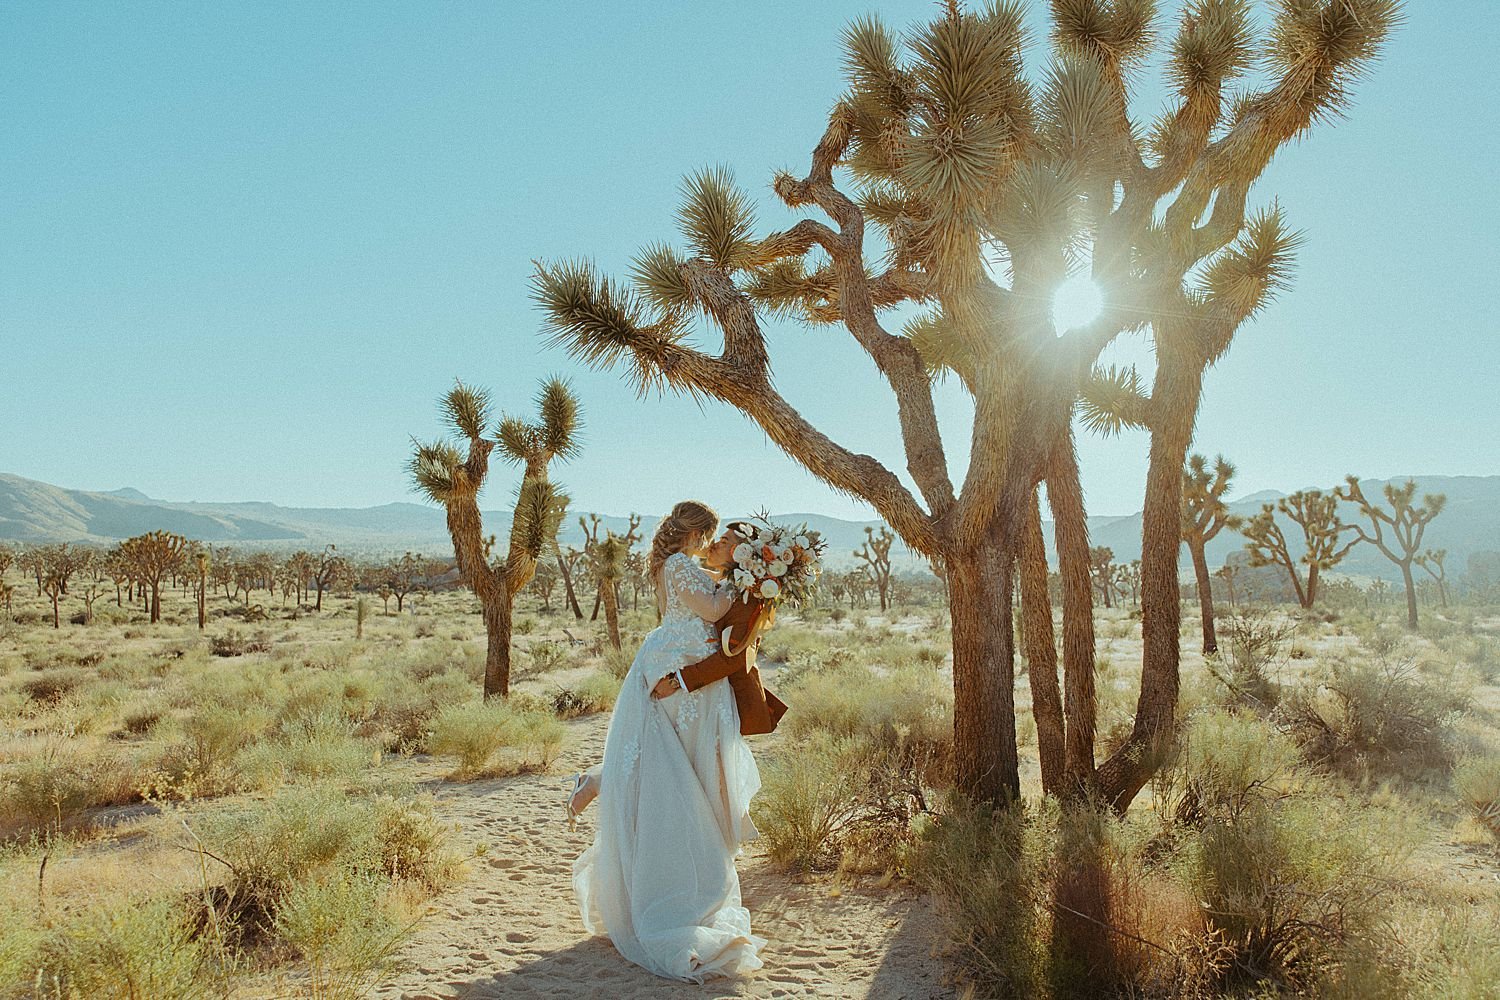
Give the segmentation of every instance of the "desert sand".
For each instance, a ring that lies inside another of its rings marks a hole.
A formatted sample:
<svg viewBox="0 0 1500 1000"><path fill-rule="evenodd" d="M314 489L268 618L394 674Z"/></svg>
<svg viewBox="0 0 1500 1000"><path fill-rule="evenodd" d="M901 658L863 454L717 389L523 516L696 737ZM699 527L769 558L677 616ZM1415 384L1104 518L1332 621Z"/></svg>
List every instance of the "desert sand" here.
<svg viewBox="0 0 1500 1000"><path fill-rule="evenodd" d="M662 980L623 960L605 937L589 937L582 925L571 887L572 863L593 838L592 811L586 812L575 832L568 831L561 805L569 782L562 776L601 759L608 713L573 721L562 757L547 773L462 783L430 782L442 819L460 824L458 836L467 846L482 848L464 882L430 902L427 916L396 955L405 968L370 995L378 1000L433 1000L451 998L596 997L603 1000L746 997L767 998L823 997L922 1000L955 996L935 951L938 925L928 901L908 888L822 876L800 881L773 869L751 843L739 862L743 897L756 933L770 940L762 955L766 966L747 978L696 985Z"/></svg>

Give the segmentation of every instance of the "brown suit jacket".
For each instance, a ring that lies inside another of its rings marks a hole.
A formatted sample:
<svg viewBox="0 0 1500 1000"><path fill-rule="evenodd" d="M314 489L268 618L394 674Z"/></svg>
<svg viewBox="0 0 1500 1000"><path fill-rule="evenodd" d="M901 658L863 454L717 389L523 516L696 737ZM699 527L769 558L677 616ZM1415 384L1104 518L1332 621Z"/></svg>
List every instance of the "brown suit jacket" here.
<svg viewBox="0 0 1500 1000"><path fill-rule="evenodd" d="M752 637L755 626L767 608L762 601L737 601L717 623L715 652L705 659L683 668L680 673L683 682L690 692L727 676L733 691L740 719L740 730L743 735L763 734L772 732L788 707L762 685L756 661L756 642ZM729 631L731 653L725 654L723 636Z"/></svg>

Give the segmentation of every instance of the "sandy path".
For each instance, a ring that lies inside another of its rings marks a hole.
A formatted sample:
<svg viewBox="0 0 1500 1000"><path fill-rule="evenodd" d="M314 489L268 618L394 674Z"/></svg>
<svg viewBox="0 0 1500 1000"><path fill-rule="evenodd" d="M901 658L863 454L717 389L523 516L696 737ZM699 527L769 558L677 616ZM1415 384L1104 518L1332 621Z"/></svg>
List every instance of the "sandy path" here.
<svg viewBox="0 0 1500 1000"><path fill-rule="evenodd" d="M739 861L743 897L757 933L771 941L763 953L766 966L745 980L721 980L701 987L659 979L622 960L606 938L589 938L582 928L571 889L571 864L593 837L591 812L569 833L560 806L567 782L556 773L456 784L431 784L442 818L462 824L461 839L487 845L465 882L433 901L428 916L398 954L407 969L370 995L381 1000L434 1000L440 998L596 997L600 1000L744 997L822 997L924 1000L954 996L942 980L942 962L933 956L935 920L926 901L907 891L835 887L829 879L800 884L773 870L752 848ZM570 723L569 741L554 772L569 772L600 759L607 722L604 714Z"/></svg>

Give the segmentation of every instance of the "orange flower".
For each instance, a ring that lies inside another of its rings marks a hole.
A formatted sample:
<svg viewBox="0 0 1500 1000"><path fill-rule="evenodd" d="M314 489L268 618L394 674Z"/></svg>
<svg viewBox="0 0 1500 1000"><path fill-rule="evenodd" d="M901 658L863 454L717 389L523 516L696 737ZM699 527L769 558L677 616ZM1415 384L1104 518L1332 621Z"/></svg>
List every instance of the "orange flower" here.
<svg viewBox="0 0 1500 1000"><path fill-rule="evenodd" d="M761 553L764 559L769 562L775 560L775 553L769 545L764 545L762 548Z"/></svg>

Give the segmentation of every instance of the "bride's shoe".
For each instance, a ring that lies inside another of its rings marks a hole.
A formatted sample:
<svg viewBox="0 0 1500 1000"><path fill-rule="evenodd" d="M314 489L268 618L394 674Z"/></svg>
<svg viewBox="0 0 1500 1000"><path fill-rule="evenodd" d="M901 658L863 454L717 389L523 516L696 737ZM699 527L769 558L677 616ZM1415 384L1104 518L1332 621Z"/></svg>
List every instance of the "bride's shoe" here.
<svg viewBox="0 0 1500 1000"><path fill-rule="evenodd" d="M586 787L589 775L585 772L580 772L574 775L571 792L563 804L570 832L576 830L576 822L582 807L575 809L575 804L580 794Z"/></svg>

